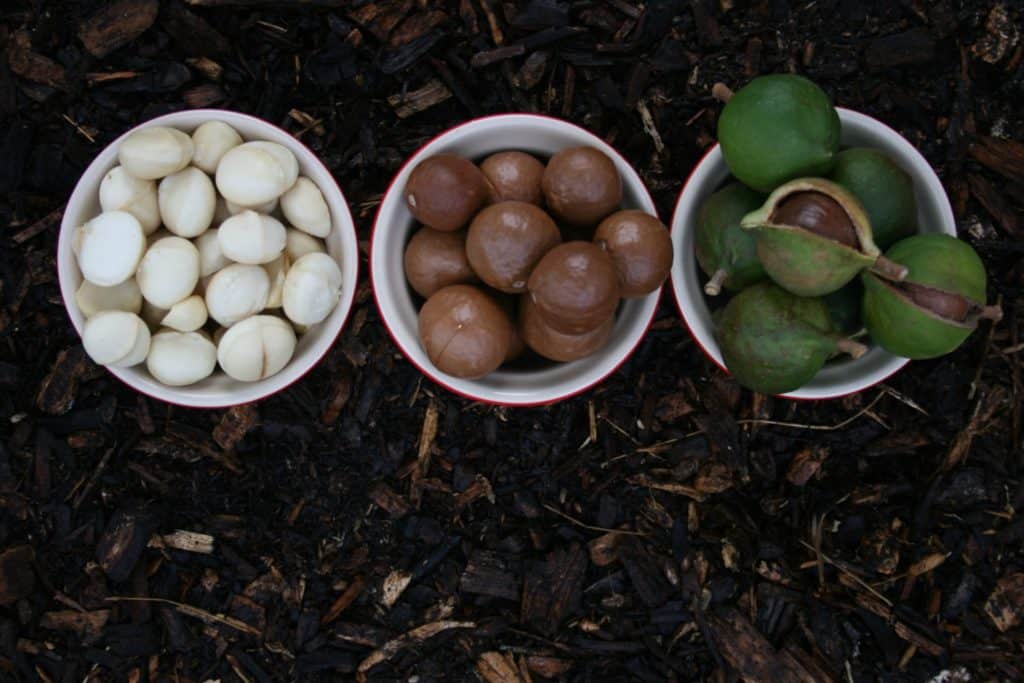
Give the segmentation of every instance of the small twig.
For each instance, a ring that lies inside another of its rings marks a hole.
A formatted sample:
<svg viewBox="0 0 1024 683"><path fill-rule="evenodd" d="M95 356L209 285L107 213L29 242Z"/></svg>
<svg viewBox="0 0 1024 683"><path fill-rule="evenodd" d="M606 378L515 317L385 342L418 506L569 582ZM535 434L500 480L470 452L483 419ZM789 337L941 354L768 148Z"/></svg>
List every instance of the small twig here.
<svg viewBox="0 0 1024 683"><path fill-rule="evenodd" d="M91 143L95 144L96 142L95 138L78 123L66 114L62 114L62 118L76 129L76 131L84 137Z"/></svg>
<svg viewBox="0 0 1024 683"><path fill-rule="evenodd" d="M261 631L237 619L220 614L214 614L196 607L164 598L146 597L110 596L105 599L112 602L151 602L171 605L182 614L200 619L206 623L218 623L257 637L262 636Z"/></svg>
<svg viewBox="0 0 1024 683"><path fill-rule="evenodd" d="M603 533L613 533L626 535L647 536L646 532L633 531L607 528L590 525L583 522L545 503L542 506L549 511L564 518L570 522L582 528Z"/></svg>
<svg viewBox="0 0 1024 683"><path fill-rule="evenodd" d="M838 562L834 560L827 555L801 539L798 539L800 544L812 552L820 554L820 558L827 562L849 577L887 605L892 608L893 603L869 584Z"/></svg>
<svg viewBox="0 0 1024 683"><path fill-rule="evenodd" d="M887 392L883 390L866 406L853 415L837 424L831 425L815 425L760 419L745 419L737 420L737 424L744 424L765 425L822 431L832 431L841 429L867 413L872 409L875 405Z"/></svg>

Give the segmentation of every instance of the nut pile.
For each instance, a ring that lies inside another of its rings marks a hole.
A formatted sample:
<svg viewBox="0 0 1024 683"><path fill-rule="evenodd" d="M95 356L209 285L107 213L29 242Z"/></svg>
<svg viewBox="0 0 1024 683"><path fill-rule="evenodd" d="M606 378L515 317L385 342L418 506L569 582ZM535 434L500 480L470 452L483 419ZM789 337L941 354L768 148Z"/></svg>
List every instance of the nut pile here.
<svg viewBox="0 0 1024 683"><path fill-rule="evenodd" d="M734 94L722 93L727 101L719 119L718 132L722 153L734 178L703 202L696 227L696 258L709 279L704 288L707 295L718 296L724 288L736 294L715 314L716 334L728 370L746 387L765 393L784 393L804 386L837 354L863 355L868 347L850 338L865 335L891 353L914 359L931 358L951 352L969 336L981 318L999 319L1001 310L985 305L986 274L980 258L967 243L943 234L917 234L917 210L912 178L883 152L867 148L840 149L840 119L825 93L807 78L788 74L759 77Z"/></svg>
<svg viewBox="0 0 1024 683"><path fill-rule="evenodd" d="M428 356L438 369L452 376L477 379L522 356L529 349L549 361L566 362L583 358L602 348L610 337L619 303L624 298L642 297L660 288L670 270L672 255L668 230L658 219L638 210L621 210L622 181L612 159L593 147L575 147L559 151L545 163L530 154L512 150L490 155L478 165L457 155L443 154L425 159L412 170L403 194L411 212L422 225L411 237L404 252L405 275L412 289L425 300L419 314L419 337Z"/></svg>
<svg viewBox="0 0 1024 683"><path fill-rule="evenodd" d="M75 230L73 248L84 279L74 298L86 319L82 335L85 350L96 363L125 368L145 362L151 376L167 386L187 386L210 376L217 366L236 381L256 381L278 373L292 358L299 334L328 317L340 298L341 271L322 241L332 230L330 211L317 185L299 174L298 162L290 150L276 142L245 141L228 123L209 120L189 135L176 129L156 126L139 129L128 136L118 149L118 165L107 173L98 189L102 212Z"/></svg>

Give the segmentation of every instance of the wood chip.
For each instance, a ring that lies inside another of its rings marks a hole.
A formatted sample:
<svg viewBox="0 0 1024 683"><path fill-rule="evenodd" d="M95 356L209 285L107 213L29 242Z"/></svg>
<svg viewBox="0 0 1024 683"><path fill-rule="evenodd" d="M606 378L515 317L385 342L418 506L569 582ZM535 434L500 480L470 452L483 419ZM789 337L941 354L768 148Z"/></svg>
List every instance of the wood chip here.
<svg viewBox="0 0 1024 683"><path fill-rule="evenodd" d="M469 621L440 620L422 625L386 643L361 662L357 670L358 680L362 682L367 680L367 673L375 666L393 657L405 648L421 644L427 640L442 632L453 629L476 628L476 623Z"/></svg>
<svg viewBox="0 0 1024 683"><path fill-rule="evenodd" d="M527 683L526 679L521 675L511 656L495 651L483 652L477 659L475 669L480 678L487 683Z"/></svg>
<svg viewBox="0 0 1024 683"><path fill-rule="evenodd" d="M155 21L159 7L159 0L118 0L89 17L79 28L78 36L89 53L96 57L101 58L134 40L149 28Z"/></svg>
<svg viewBox="0 0 1024 683"><path fill-rule="evenodd" d="M0 553L0 605L10 605L32 594L35 582L35 578L32 566L35 557L33 549L29 546L23 545L10 548Z"/></svg>
<svg viewBox="0 0 1024 683"><path fill-rule="evenodd" d="M222 416L218 424L213 431L213 440L225 451L233 451L238 442L252 429L259 424L259 412L254 403L248 403L234 406L227 410Z"/></svg>
<svg viewBox="0 0 1024 683"><path fill-rule="evenodd" d="M365 577L359 576L351 582L332 604L327 611L321 618L320 622L321 626L325 626L331 623L339 617L359 596L362 592L365 586Z"/></svg>
<svg viewBox="0 0 1024 683"><path fill-rule="evenodd" d="M382 584L381 591L381 601L384 606L390 608L394 605L410 583L412 579L412 574L406 570L396 569L391 572L385 579Z"/></svg>
<svg viewBox="0 0 1024 683"><path fill-rule="evenodd" d="M103 634L103 630L111 615L111 610L107 609L83 612L75 610L55 611L43 613L40 617L39 628L60 631L71 631L77 633L83 640L83 644L91 644L97 641Z"/></svg>
<svg viewBox="0 0 1024 683"><path fill-rule="evenodd" d="M70 90L64 67L53 60L32 50L30 39L26 31L18 31L12 38L8 46L7 55L8 64L12 72L18 76L30 81L63 90Z"/></svg>
<svg viewBox="0 0 1024 683"><path fill-rule="evenodd" d="M433 444L436 437L438 426L439 409L436 400L430 399L425 412L418 445L416 462L412 471L410 497L414 505L418 506L421 494L420 487L421 481L426 475L429 469Z"/></svg>
<svg viewBox="0 0 1024 683"><path fill-rule="evenodd" d="M717 646L726 662L747 681L772 681L778 683L815 683L815 678L788 653L776 651L760 631L740 612L731 608L724 609L718 614L709 615L708 620Z"/></svg>
<svg viewBox="0 0 1024 683"><path fill-rule="evenodd" d="M1019 184L1024 184L1024 143L1019 141L985 136L980 136L968 146L969 155L977 161L991 170Z"/></svg>
<svg viewBox="0 0 1024 683"><path fill-rule="evenodd" d="M498 554L487 550L474 550L459 580L459 586L460 590L467 593L476 594L515 601L519 599L519 589L516 577L507 564Z"/></svg>
<svg viewBox="0 0 1024 683"><path fill-rule="evenodd" d="M806 447L797 452L790 463L786 477L790 483L796 486L803 486L813 477L817 475L822 465L830 452L830 448L820 445Z"/></svg>
<svg viewBox="0 0 1024 683"><path fill-rule="evenodd" d="M627 482L638 486L642 486L675 494L685 496L700 502L706 499L704 492L700 491L693 487L673 482L663 482L654 480L646 474L639 474L627 477Z"/></svg>
<svg viewBox="0 0 1024 683"><path fill-rule="evenodd" d="M563 620L577 611L582 594L582 584L587 564L586 553L578 543L567 547L557 548L548 555L545 561L531 563L525 578L520 609L521 621L550 636L556 634Z"/></svg>
<svg viewBox="0 0 1024 683"><path fill-rule="evenodd" d="M379 482L370 489L368 494L369 498L379 507L389 514L392 519L400 519L409 513L411 509L410 505L401 495L396 492L385 482Z"/></svg>
<svg viewBox="0 0 1024 683"><path fill-rule="evenodd" d="M201 554L210 554L214 551L215 540L213 536L201 533L183 530L177 530L168 535L154 536L149 543L150 547L161 547Z"/></svg>
<svg viewBox="0 0 1024 683"><path fill-rule="evenodd" d="M1005 632L1015 627L1024 621L1024 572L1017 572L1002 577L997 583L995 588L986 600L983 610L1000 632Z"/></svg>
<svg viewBox="0 0 1024 683"><path fill-rule="evenodd" d="M119 510L111 518L96 547L95 558L112 582L121 582L127 580L136 564L141 557L150 537L150 520L143 513L132 510Z"/></svg>
<svg viewBox="0 0 1024 683"><path fill-rule="evenodd" d="M423 86L415 90L403 93L398 93L388 96L387 101L394 109L396 114L401 120L430 108L451 98L453 93L437 78L430 80Z"/></svg>
<svg viewBox="0 0 1024 683"><path fill-rule="evenodd" d="M63 414L69 410L73 404L79 381L93 366L80 343L60 352L49 374L45 377L38 390L35 404L44 412L55 415Z"/></svg>

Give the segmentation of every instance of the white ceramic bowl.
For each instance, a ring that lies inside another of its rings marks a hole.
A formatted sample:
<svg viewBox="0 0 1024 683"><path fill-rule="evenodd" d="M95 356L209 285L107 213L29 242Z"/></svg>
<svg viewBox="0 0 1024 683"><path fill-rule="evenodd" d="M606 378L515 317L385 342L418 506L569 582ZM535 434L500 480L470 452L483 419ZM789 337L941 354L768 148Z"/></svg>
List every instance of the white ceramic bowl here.
<svg viewBox="0 0 1024 683"><path fill-rule="evenodd" d="M591 356L574 362L555 364L540 370L498 370L479 380L466 380L443 373L434 366L423 349L418 336L418 306L404 275L403 256L405 245L417 225L403 200L403 191L411 171L422 160L440 153L454 153L476 161L502 150L521 150L545 159L561 149L576 146L590 146L600 149L614 161L623 182L623 207L640 209L657 216L656 207L638 174L616 150L595 135L571 123L548 117L526 114L509 114L480 118L452 128L429 142L409 158L393 179L378 210L371 242L370 269L376 301L384 323L398 347L419 370L440 385L455 393L471 399L508 406L523 406L549 404L575 395L599 383L615 371L628 357L641 340L653 319L661 290L639 299L624 300L617 313L617 319L607 345Z"/></svg>
<svg viewBox="0 0 1024 683"><path fill-rule="evenodd" d="M98 193L103 176L117 164L117 148L128 134L140 128L155 126L173 127L189 133L208 120L220 120L233 126L245 140L265 140L280 143L292 151L298 160L301 175L309 177L321 190L330 210L333 226L326 242L328 252L341 266L343 281L340 301L329 317L300 337L294 356L282 371L264 380L253 382L243 382L232 379L218 369L213 375L191 386L169 387L154 379L143 364L129 368L107 368L120 380L144 394L170 403L194 407L224 407L258 400L276 392L297 381L323 357L340 333L352 306L358 275L358 244L353 221L345 198L330 172L313 152L287 132L261 119L235 112L211 109L179 112L152 119L129 131L106 147L89 166L79 180L67 204L60 229L57 260L61 291L67 311L76 330L81 334L85 319L75 300L75 293L83 279L71 247L73 231L100 212Z"/></svg>
<svg viewBox="0 0 1024 683"><path fill-rule="evenodd" d="M705 155L692 172L683 187L675 208L671 227L675 256L671 273L671 283L681 315L691 334L706 355L717 365L727 372L715 337L708 297L703 292L694 244L698 213L703 200L718 188L730 174L717 143ZM956 235L956 224L950 203L941 182L925 158L901 135L886 125L864 114L838 108L842 126L841 143L844 147L869 147L882 150L912 177L918 210L918 231ZM891 354L877 346L873 346L862 358L831 361L808 384L783 396L794 399L831 399L855 393L885 380L906 365L908 359Z"/></svg>

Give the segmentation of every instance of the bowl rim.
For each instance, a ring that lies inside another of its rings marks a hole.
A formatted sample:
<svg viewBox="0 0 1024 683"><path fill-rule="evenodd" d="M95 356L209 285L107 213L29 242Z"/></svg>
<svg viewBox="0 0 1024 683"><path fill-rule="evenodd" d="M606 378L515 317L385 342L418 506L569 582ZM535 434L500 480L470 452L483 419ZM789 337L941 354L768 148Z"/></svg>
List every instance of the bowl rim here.
<svg viewBox="0 0 1024 683"><path fill-rule="evenodd" d="M916 158L922 165L930 170L928 181L943 187L940 179L928 161L914 145L896 130L887 124L865 113L844 107L835 107L841 118L848 118L870 126L886 136L897 138L906 144L909 155ZM862 392L885 382L906 367L910 359L893 355L892 369L882 376L863 386L816 396L793 395L804 388L802 387L791 392L770 395L792 401L807 402L835 400ZM706 347L695 332L681 302L680 293L687 289L681 273L677 274L675 260L669 278L671 285L672 297L678 312L691 338L708 360L727 375L731 376L727 368ZM674 234L680 206L694 176L709 160L720 146L717 140L706 149L699 160L691 170L681 187L674 205L670 229ZM952 228L953 232L943 231L948 234L956 235L956 220L948 195L943 188L940 205L944 219L944 228Z"/></svg>
<svg viewBox="0 0 1024 683"><path fill-rule="evenodd" d="M490 396L473 394L453 386L440 377L433 367L426 367L413 358L390 325L381 303L377 287L377 274L374 267L374 256L378 243L376 238L386 198L396 189L395 185L406 169L428 147L441 139L465 128L496 119L521 119L527 121L533 119L573 128L589 137L600 139L596 134L571 121L543 114L524 112L505 112L476 117L446 129L430 137L405 159L393 175L381 199L374 218L370 239L369 258L369 275L375 303L382 323L393 342L403 355L423 376L450 392L463 398L498 407L525 408L552 405L579 395L602 383L621 368L631 357L646 337L655 319L658 307L657 303L653 306L641 332L625 353L612 366L590 382L553 397L536 400L498 400ZM640 174L630 162L613 146L602 140L619 161L634 172L639 180L639 190L654 211L654 216L660 221L656 204ZM659 302L666 283L643 298L657 297Z"/></svg>
<svg viewBox="0 0 1024 683"><path fill-rule="evenodd" d="M340 299L337 305L345 307L336 331L324 348L296 377L279 387L269 386L256 392L254 396L243 401L221 402L186 402L177 395L178 387L165 387L172 397L159 396L135 384L127 374L122 375L120 367L100 366L122 383L144 396L179 407L207 410L217 410L260 401L289 388L305 378L327 355L340 337L351 315L359 278L358 236L348 200L334 175L315 152L304 143L282 127L251 114L228 109L201 108L181 110L160 115L135 124L102 148L82 172L66 202L59 229L55 263L65 313L79 338L83 332L71 314L71 304L74 300L74 293L64 279L61 254L66 253L62 247L74 228L70 221L66 207L82 201L78 194L88 192L80 181L99 161L104 152L122 142L128 135L141 128L174 123L185 116L209 115L211 120L217 117L240 118L259 126L275 129L293 140L306 154L311 164L318 165L330 180L339 196L347 218L352 248L356 250L353 286L348 296ZM344 243L350 241L342 235ZM260 381L272 380L273 376Z"/></svg>

